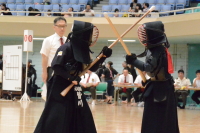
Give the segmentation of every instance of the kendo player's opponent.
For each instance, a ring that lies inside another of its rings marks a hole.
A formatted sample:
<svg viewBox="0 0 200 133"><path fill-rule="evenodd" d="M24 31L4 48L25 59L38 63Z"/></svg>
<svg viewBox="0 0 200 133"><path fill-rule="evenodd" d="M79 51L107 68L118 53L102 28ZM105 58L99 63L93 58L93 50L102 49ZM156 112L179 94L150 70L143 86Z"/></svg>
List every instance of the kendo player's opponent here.
<svg viewBox="0 0 200 133"><path fill-rule="evenodd" d="M173 80L170 73L173 73L173 69L171 57L168 49L170 45L167 40L167 38L164 32L164 26L161 21L152 22L146 23L142 25L138 28L138 36L140 41L146 48L145 53L142 54L147 57L145 62L139 61L134 53L130 56L126 56L127 63L133 65L142 71L146 71L151 78L151 79L142 85L146 86L145 91L143 97L145 101L143 117L141 133L179 133L177 114L176 100L175 98L174 91Z"/></svg>
<svg viewBox="0 0 200 133"><path fill-rule="evenodd" d="M90 23L78 21L74 21L74 24L72 28L72 32L68 36L66 43L60 47L58 49L52 62L52 67L54 71L54 74L48 82L51 89L50 95L46 103L45 108L34 132L35 133L97 133L92 115L92 114L86 101L84 95L81 90L81 87L77 85L81 79L78 75L84 68L84 64L91 64L90 51L89 46L91 45L91 41L93 33L94 26ZM98 68L99 64L104 62L104 60L112 54L112 50L105 46L101 52L104 56L89 70L96 71ZM71 89L65 97L61 96L61 92L72 83L76 85Z"/></svg>

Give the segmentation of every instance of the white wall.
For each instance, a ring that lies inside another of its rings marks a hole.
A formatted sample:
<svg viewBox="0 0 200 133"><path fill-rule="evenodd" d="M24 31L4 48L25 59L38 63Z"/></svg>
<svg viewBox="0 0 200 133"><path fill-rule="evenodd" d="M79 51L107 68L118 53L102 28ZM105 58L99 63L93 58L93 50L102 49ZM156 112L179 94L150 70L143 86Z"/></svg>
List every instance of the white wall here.
<svg viewBox="0 0 200 133"><path fill-rule="evenodd" d="M185 44L177 44L177 53L175 49L174 49L176 45L171 45L170 49L168 50L170 51L175 62L175 72L173 75L174 78L178 77L177 76L177 71L182 68L185 72L185 73L187 77L187 64L188 54L187 45ZM39 86L41 86L42 81L41 76L42 69L41 68L41 57L40 52L39 54L42 45L42 41L34 41L33 49L34 47L34 52L29 53L29 59L32 59L34 65L37 72L37 77L36 84ZM112 57L111 57L105 61L112 61L114 65L113 66L120 74L122 71L122 62L126 60L125 59L124 57L126 54L123 48L119 42L114 48L113 46L113 52ZM9 38L11 39L0 39L0 53L2 53L3 45L11 45L22 44L24 40L20 39L15 39ZM139 54L143 52L144 51L144 47L140 44L136 43L126 43L129 50L133 53ZM103 46L108 46L112 43L111 42L99 41L95 46L90 49L94 52L93 57L96 57L99 53L102 50ZM26 54L24 51L23 56L23 62L25 65ZM140 59L144 61L144 58L142 58ZM177 58L175 61L175 57L177 56Z"/></svg>

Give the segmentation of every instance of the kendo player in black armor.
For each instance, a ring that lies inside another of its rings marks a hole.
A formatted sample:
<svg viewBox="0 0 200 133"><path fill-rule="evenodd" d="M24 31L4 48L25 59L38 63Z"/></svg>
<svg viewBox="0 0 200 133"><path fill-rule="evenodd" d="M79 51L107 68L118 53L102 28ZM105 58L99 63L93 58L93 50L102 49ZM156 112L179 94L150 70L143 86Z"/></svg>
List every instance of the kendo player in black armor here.
<svg viewBox="0 0 200 133"><path fill-rule="evenodd" d="M133 65L142 71L146 71L151 78L150 80L143 84L144 87L146 85L143 97L145 101L143 116L142 126L141 133L179 133L177 114L176 99L175 100L173 81L171 73L173 73L173 69L171 57L168 49L170 45L167 40L167 38L164 32L164 24L160 21L145 23L138 28L138 35L139 39L146 49L143 54L146 58L145 62L139 61L134 53L130 56L127 55L126 58L127 63Z"/></svg>
<svg viewBox="0 0 200 133"><path fill-rule="evenodd" d="M87 22L77 21L75 20L72 28L72 32L68 36L67 40L65 44L59 47L52 62L52 69L54 70L54 74L48 82L48 89L50 89L49 97L46 103L45 108L34 132L35 133L97 133L95 126L92 114L87 103L83 93L80 89L81 87L77 85L81 79L78 74L83 71L84 67L88 65L92 62L90 56L90 50L89 46L91 45L91 40L93 33L93 28L94 28L93 24ZM99 64L104 62L104 60L112 54L112 50L105 46L101 52L104 56L89 70L96 71L98 68ZM61 96L61 92L72 83L76 85L68 92L68 93L65 97Z"/></svg>

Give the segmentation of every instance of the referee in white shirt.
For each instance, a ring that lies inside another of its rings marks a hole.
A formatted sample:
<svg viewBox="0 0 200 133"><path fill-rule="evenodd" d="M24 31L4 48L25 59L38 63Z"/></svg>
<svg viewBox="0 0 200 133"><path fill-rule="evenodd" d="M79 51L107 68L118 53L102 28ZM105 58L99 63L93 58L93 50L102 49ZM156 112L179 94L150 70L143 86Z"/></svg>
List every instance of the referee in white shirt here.
<svg viewBox="0 0 200 133"><path fill-rule="evenodd" d="M86 91L90 91L92 96L93 102L92 100L92 104L95 104L96 100L96 86L99 84L100 80L97 74L89 70L88 70L86 74L81 77L80 85L81 85L83 92Z"/></svg>
<svg viewBox="0 0 200 133"><path fill-rule="evenodd" d="M123 74L119 76L118 80L118 84L125 85L129 85L133 84L133 78L131 74L127 74L129 73L128 69L125 68L123 71ZM120 94L124 92L125 94L126 92L127 97L127 101L129 104L131 100L131 96L132 88L128 88L124 87L125 88L121 88L118 90L116 90L120 92L116 92L116 94ZM118 97L117 95L116 98Z"/></svg>
<svg viewBox="0 0 200 133"><path fill-rule="evenodd" d="M53 28L55 32L56 33L44 39L40 53L41 53L42 57L42 79L45 84L51 76L52 73L51 64L52 61L58 48L65 43L66 39L67 39L64 35L66 30L67 24L67 22L65 18L63 17L58 17L54 19L54 24ZM48 94L49 90L47 90L47 96L48 98Z"/></svg>

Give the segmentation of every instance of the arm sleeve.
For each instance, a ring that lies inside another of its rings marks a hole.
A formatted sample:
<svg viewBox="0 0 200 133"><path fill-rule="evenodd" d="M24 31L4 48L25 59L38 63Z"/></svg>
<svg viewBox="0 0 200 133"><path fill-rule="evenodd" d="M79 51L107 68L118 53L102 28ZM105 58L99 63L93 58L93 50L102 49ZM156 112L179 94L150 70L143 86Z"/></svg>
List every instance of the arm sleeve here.
<svg viewBox="0 0 200 133"><path fill-rule="evenodd" d="M150 59L146 60L146 62L145 63L137 59L132 62L132 63L134 66L142 71L150 72L154 70L156 68L157 64L157 59L158 61L157 57L153 57Z"/></svg>
<svg viewBox="0 0 200 133"><path fill-rule="evenodd" d="M113 73L113 74L117 75L118 73L114 68Z"/></svg>
<svg viewBox="0 0 200 133"><path fill-rule="evenodd" d="M47 39L44 39L40 53L45 55L48 56L49 56L50 50L50 46L51 48L50 44L49 39L45 38Z"/></svg>
<svg viewBox="0 0 200 133"><path fill-rule="evenodd" d="M34 76L33 81L33 85L35 85L35 82L37 78L36 70L33 68L34 69L33 74Z"/></svg>
<svg viewBox="0 0 200 133"><path fill-rule="evenodd" d="M133 83L133 76L131 75L129 75L129 83Z"/></svg>
<svg viewBox="0 0 200 133"><path fill-rule="evenodd" d="M95 83L101 82L100 81L99 77L95 74Z"/></svg>
<svg viewBox="0 0 200 133"><path fill-rule="evenodd" d="M122 80L122 76L120 75L118 79L118 83L122 83L123 81Z"/></svg>
<svg viewBox="0 0 200 133"><path fill-rule="evenodd" d="M72 81L73 81L73 79L74 77L70 75L68 71L66 70L65 65L68 59L66 58L68 57L66 53L69 53L65 50L62 50L63 47L61 46L57 51L51 65L52 65L52 69L53 69L55 74L60 76L67 80ZM58 52L62 52L62 54L60 53Z"/></svg>
<svg viewBox="0 0 200 133"><path fill-rule="evenodd" d="M191 83L189 78L188 81L187 85L189 85L190 87Z"/></svg>

